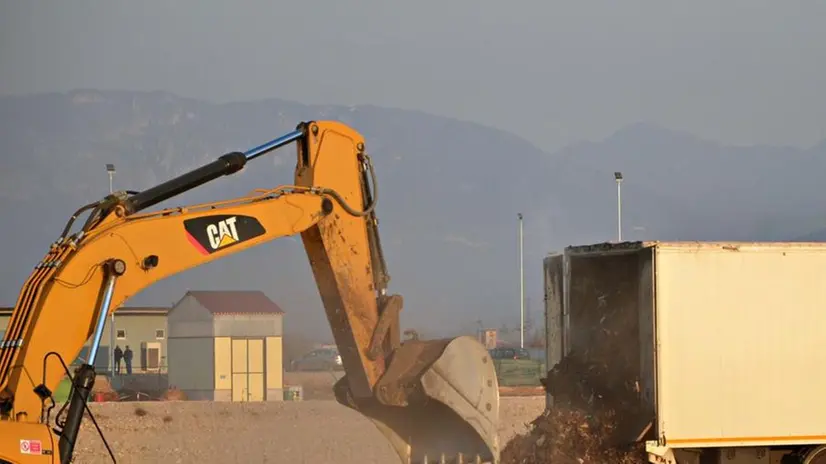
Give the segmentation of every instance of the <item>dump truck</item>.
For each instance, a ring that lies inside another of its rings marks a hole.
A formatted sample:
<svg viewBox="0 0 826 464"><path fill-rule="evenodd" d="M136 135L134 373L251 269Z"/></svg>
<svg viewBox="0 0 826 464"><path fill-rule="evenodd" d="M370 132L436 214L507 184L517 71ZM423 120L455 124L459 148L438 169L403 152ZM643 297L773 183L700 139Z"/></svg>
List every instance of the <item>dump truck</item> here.
<svg viewBox="0 0 826 464"><path fill-rule="evenodd" d="M544 259L548 365L552 371L574 356L589 366L578 370L569 385L548 385L548 408L573 391L589 391L592 395L585 403L596 409L615 408L618 426L612 444L644 447L649 463L667 464L826 463L826 375L822 369L826 353L826 243L778 242L649 242L598 243L569 247ZM551 371L546 382L553 384Z"/></svg>

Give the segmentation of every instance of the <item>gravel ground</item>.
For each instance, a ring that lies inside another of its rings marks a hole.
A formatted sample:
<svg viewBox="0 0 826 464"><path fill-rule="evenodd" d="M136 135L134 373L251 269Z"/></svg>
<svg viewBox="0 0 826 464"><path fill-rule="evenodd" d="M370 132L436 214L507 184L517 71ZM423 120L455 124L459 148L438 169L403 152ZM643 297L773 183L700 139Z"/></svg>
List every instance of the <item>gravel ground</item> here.
<svg viewBox="0 0 826 464"><path fill-rule="evenodd" d="M358 414L330 400L309 400L300 402L238 403L198 402L98 403L90 405L119 463L235 463L390 464L398 459L373 424ZM544 397L501 398L500 421L500 443L504 444L516 434L526 431L526 424L539 415L544 407ZM105 448L90 421L86 420L77 444L75 463L111 463Z"/></svg>

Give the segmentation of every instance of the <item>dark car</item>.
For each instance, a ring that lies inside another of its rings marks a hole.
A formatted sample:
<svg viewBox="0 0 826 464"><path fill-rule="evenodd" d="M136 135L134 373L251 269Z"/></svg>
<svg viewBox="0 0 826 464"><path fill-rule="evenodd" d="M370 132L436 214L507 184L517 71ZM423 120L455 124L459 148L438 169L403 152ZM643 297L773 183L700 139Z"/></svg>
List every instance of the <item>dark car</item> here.
<svg viewBox="0 0 826 464"><path fill-rule="evenodd" d="M337 349L331 348L319 348L311 351L292 361L290 366L292 371L314 371L337 370L342 369L342 360Z"/></svg>
<svg viewBox="0 0 826 464"><path fill-rule="evenodd" d="M521 348L516 348L502 347L500 348L496 348L489 350L489 355L490 353L492 359L530 359L530 355L528 351Z"/></svg>

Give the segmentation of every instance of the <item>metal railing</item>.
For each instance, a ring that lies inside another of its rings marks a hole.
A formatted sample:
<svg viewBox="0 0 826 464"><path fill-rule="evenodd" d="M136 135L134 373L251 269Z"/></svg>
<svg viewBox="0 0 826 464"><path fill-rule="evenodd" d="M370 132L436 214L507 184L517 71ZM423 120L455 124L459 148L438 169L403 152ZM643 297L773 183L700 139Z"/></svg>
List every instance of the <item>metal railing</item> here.
<svg viewBox="0 0 826 464"><path fill-rule="evenodd" d="M168 365L162 364L153 368L133 364L131 374L128 374L125 364L121 362L120 372L112 373L107 365L101 364L95 366L96 375L105 377L111 387L116 390L143 391L151 392L164 391L168 388ZM84 361L78 360L70 365L70 370L73 371Z"/></svg>

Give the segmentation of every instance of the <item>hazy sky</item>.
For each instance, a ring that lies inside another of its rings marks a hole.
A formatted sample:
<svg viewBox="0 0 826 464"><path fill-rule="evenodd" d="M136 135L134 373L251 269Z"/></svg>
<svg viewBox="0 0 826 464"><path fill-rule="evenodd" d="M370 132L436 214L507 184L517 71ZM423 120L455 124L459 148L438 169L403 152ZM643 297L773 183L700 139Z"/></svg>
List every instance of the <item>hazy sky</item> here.
<svg viewBox="0 0 826 464"><path fill-rule="evenodd" d="M218 101L277 97L308 103L372 104L415 109L480 122L518 133L549 151L576 140L601 138L626 124L644 119L730 143L767 143L809 146L826 136L826 2L740 0L556 2L552 1L430 0L409 1L373 0L312 2L155 0L70 1L0 0L0 95L88 88L171 91L177 94Z"/></svg>

